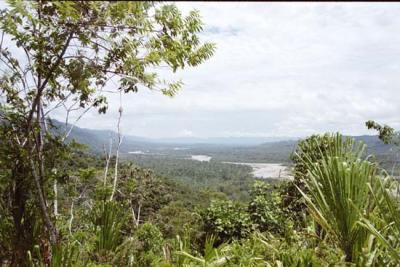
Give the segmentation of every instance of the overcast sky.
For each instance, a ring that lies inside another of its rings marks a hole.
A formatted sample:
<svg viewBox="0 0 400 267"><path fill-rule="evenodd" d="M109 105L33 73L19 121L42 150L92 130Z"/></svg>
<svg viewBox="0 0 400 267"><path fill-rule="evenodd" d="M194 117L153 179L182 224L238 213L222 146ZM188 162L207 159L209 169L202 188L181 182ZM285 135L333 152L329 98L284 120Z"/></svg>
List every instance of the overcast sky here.
<svg viewBox="0 0 400 267"><path fill-rule="evenodd" d="M215 56L201 66L179 73L185 84L183 90L173 99L163 96L156 92L143 91L123 97L124 111L122 121L123 134L150 137L181 137L185 136L204 137L241 136L284 136L301 137L314 133L333 131L356 135L374 133L365 129L365 121L371 119L400 128L400 4L396 3L220 3L216 2L192 3L176 3L184 13L194 8L199 9L205 24L202 40L215 42L217 46ZM101 129L116 129L118 101L112 98L108 115L88 114L78 125L83 127Z"/></svg>

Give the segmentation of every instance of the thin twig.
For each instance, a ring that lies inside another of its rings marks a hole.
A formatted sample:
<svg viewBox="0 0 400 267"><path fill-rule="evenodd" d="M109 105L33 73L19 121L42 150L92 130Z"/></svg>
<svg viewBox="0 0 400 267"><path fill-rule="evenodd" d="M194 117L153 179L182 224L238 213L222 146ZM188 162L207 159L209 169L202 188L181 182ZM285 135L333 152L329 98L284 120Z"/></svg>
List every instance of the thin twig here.
<svg viewBox="0 0 400 267"><path fill-rule="evenodd" d="M119 116L117 125L118 133L118 143L116 153L115 169L114 174L113 189L110 197L110 201L112 201L115 193L117 183L118 175L118 170L119 156L119 152L122 141L122 136L120 126L121 119L123 110L122 107L122 91L120 91L120 106L118 112L119 112Z"/></svg>

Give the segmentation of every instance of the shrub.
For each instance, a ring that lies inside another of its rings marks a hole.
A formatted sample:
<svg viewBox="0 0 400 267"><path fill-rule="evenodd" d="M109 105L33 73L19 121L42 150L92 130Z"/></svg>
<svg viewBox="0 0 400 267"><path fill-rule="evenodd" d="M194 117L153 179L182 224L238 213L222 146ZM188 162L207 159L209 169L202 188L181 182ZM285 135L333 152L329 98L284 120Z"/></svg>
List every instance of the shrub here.
<svg viewBox="0 0 400 267"><path fill-rule="evenodd" d="M221 200L214 200L206 210L203 215L204 225L205 232L216 236L218 242L222 242L229 241L233 239L239 239L247 237L254 228L254 226L251 220L250 216L246 211L244 207L238 203L233 202L228 200L227 201Z"/></svg>
<svg viewBox="0 0 400 267"><path fill-rule="evenodd" d="M266 182L258 181L254 183L253 188L251 194L251 200L248 207L248 211L250 215L252 221L255 225L260 231L267 231L280 234L284 232L286 223L287 224L288 220L284 216L284 214L281 209L281 199L277 191L272 190L270 186Z"/></svg>

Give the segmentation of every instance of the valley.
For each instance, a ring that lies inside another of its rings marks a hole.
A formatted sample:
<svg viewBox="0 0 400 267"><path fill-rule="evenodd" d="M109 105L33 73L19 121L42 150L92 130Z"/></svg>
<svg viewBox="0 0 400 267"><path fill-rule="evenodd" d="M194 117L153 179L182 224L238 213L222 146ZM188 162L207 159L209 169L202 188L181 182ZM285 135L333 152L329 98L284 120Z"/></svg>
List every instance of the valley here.
<svg viewBox="0 0 400 267"><path fill-rule="evenodd" d="M0 267L162 267L296 267L353 266L361 267L400 266L400 149L399 96L398 39L400 5L341 3L239 3L132 1L46 1L0 0Z"/></svg>

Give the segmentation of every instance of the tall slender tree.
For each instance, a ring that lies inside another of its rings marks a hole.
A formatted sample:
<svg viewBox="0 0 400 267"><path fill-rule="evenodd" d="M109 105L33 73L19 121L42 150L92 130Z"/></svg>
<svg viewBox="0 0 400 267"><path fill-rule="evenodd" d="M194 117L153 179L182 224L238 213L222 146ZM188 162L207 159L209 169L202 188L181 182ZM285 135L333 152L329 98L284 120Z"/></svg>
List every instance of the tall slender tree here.
<svg viewBox="0 0 400 267"><path fill-rule="evenodd" d="M184 17L175 5L149 2L69 1L34 1L10 0L7 7L0 12L0 91L1 141L0 161L2 165L1 183L6 185L7 196L2 193L2 198L8 198L1 207L8 212L13 219L14 260L21 258L32 242L33 236L34 218L45 226L40 231L52 246L59 242L59 234L49 207L51 187L57 177L51 170L56 167L55 154L62 145L65 136L54 137L48 126L48 119L55 110L64 109L67 122L71 112L80 112L79 118L93 107L103 114L107 109L107 100L103 92L110 90L119 91L124 93L135 92L143 88L159 91L168 96L173 96L182 85L181 81L166 81L160 77L159 66L174 72L187 66L196 66L212 56L215 46L210 43L201 43L198 35L202 30L201 18L197 11L192 11ZM39 208L41 214L34 214L34 206ZM112 88L111 83L118 84L118 88Z"/></svg>

